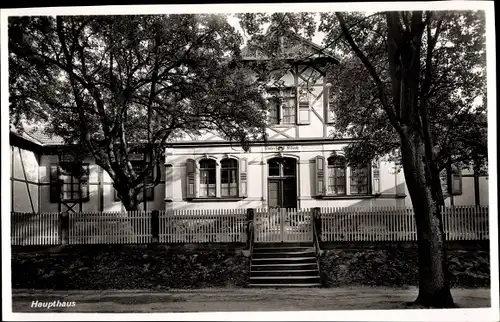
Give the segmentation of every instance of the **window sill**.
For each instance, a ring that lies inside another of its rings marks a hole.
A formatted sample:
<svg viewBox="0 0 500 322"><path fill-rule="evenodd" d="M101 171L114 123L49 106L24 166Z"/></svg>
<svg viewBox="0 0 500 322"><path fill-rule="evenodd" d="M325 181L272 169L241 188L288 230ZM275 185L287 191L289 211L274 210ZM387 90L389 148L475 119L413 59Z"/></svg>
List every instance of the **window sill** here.
<svg viewBox="0 0 500 322"><path fill-rule="evenodd" d="M293 124L287 123L285 124L276 124L268 125L269 128L280 127L294 127L298 124L292 123Z"/></svg>
<svg viewBox="0 0 500 322"><path fill-rule="evenodd" d="M363 194L365 195L332 195L316 196L317 199L333 200L352 199L366 199L375 198L380 195L367 195Z"/></svg>
<svg viewBox="0 0 500 322"><path fill-rule="evenodd" d="M244 197L199 197L195 198L186 198L187 201L200 202L233 202L240 201L244 199Z"/></svg>

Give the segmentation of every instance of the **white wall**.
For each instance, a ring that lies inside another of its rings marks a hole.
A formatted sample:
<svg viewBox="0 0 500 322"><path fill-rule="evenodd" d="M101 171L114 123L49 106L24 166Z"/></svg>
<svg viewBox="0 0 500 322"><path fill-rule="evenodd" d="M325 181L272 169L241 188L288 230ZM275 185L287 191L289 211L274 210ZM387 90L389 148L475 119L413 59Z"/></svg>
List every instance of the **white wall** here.
<svg viewBox="0 0 500 322"><path fill-rule="evenodd" d="M220 209L258 207L267 207L267 186L268 182L267 175L267 160L276 156L276 152L262 146L252 147L250 152L244 152L238 147L229 147L217 146L211 147L184 148L180 147L173 148L165 161L173 166L168 178L165 198L173 201L165 206L171 209ZM395 173L393 164L389 162L382 162L380 170L380 196L375 197L371 196L357 198L319 199L315 197L315 158L319 155L328 158L335 149L339 153L346 144L327 143L329 144L320 144L302 145L289 151L285 151L283 156L296 158L298 163L297 185L298 207L302 208L317 207L356 206L364 207L369 206L405 206L405 183L403 173ZM248 161L248 197L241 200L229 201L221 197L219 201L215 201L186 200L186 159L200 160L205 155L215 158L219 161L227 154L232 157L239 158L245 157ZM349 187L349 169L348 167L346 183ZM401 194L401 198L397 198L396 192ZM274 142L268 146L277 146ZM401 187L396 189L396 182Z"/></svg>
<svg viewBox="0 0 500 322"><path fill-rule="evenodd" d="M38 156L31 151L25 150L18 147L11 146L11 176L11 183L12 203L11 207L12 211L23 212L39 212L39 191L38 168Z"/></svg>

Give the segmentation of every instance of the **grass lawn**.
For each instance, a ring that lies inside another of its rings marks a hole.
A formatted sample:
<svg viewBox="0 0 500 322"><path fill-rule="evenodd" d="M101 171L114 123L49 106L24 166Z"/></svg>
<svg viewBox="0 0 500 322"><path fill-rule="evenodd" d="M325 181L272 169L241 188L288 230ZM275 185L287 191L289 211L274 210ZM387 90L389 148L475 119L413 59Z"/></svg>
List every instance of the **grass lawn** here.
<svg viewBox="0 0 500 322"><path fill-rule="evenodd" d="M241 311L290 311L325 310L402 309L419 307L407 307L404 303L413 301L417 296L417 287L400 288L378 287L346 287L342 288L288 288L280 289L216 288L189 290L174 290L157 292L136 290L76 291L28 290L18 290L14 289L12 294L13 312L31 313L37 312L96 313L112 312L121 313L159 313L182 312L218 312ZM490 290L486 288L467 289L463 288L456 288L451 290L455 301L459 308L485 308L490 307ZM40 301L47 302L56 300L68 302L76 302L76 306L69 308L31 308L32 301Z"/></svg>

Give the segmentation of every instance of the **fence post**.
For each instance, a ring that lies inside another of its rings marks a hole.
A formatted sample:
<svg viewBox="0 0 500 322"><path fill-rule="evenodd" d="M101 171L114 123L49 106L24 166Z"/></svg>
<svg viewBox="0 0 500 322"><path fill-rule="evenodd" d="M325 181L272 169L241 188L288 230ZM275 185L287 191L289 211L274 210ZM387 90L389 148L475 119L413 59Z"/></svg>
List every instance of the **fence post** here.
<svg viewBox="0 0 500 322"><path fill-rule="evenodd" d="M312 216L313 220L313 223L315 227L316 235L317 233L318 242L321 242L321 232L322 234L321 227L321 212L320 207L315 207L311 210L313 210Z"/></svg>
<svg viewBox="0 0 500 322"><path fill-rule="evenodd" d="M67 212L61 212L63 213L59 213L59 244L64 245L68 245L69 243L69 213Z"/></svg>
<svg viewBox="0 0 500 322"><path fill-rule="evenodd" d="M246 237L247 235L246 248L249 249L250 249L250 244L251 246L252 240L251 239L253 235L252 236L251 232L253 228L254 212L256 211L252 208L247 208L247 216L246 221L247 219L246 230Z"/></svg>
<svg viewBox="0 0 500 322"><path fill-rule="evenodd" d="M157 210L153 210L151 213L151 229L152 239L152 243L155 244L159 243L159 211Z"/></svg>

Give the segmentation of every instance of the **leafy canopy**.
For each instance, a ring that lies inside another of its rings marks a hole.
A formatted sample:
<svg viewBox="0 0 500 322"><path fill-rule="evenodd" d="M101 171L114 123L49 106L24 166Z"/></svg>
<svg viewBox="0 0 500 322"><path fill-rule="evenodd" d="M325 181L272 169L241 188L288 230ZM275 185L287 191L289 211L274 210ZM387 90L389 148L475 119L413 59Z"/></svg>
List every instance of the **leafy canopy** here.
<svg viewBox="0 0 500 322"><path fill-rule="evenodd" d="M225 15L176 15L69 16L9 17L9 77L11 122L19 126L28 121L43 122L46 133L62 137L66 143L76 144L84 151L93 155L100 166L109 173L115 183L115 187L136 193L140 190L147 174L165 162L162 158L165 144L187 133L216 131L226 139L237 142L247 148L250 140L260 137L264 124L265 102L262 96L262 86L250 77L247 68L238 61L242 38L227 21ZM129 155L143 145L151 162L138 171L131 166Z"/></svg>

